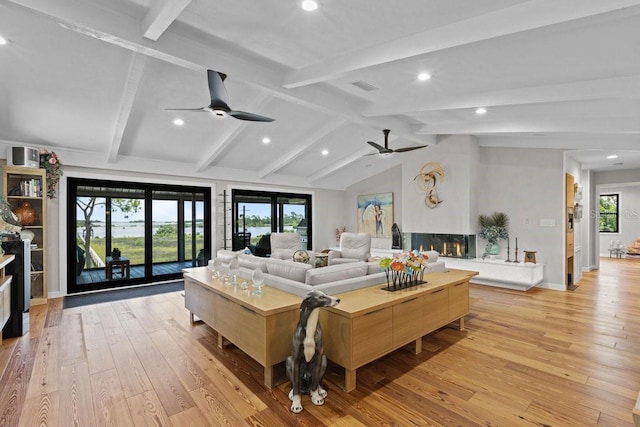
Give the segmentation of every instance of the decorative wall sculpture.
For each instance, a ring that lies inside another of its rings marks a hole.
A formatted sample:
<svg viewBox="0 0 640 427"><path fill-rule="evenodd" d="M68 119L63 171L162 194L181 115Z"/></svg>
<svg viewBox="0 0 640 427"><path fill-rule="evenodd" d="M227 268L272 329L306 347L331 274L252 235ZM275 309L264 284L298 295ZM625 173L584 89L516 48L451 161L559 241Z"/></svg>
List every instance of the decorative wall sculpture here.
<svg viewBox="0 0 640 427"><path fill-rule="evenodd" d="M432 209L438 206L438 205L444 201L439 197L436 187L439 182L445 180L445 172L443 167L437 162L427 162L422 167L419 173L414 178L418 187L425 195L424 203L427 207Z"/></svg>

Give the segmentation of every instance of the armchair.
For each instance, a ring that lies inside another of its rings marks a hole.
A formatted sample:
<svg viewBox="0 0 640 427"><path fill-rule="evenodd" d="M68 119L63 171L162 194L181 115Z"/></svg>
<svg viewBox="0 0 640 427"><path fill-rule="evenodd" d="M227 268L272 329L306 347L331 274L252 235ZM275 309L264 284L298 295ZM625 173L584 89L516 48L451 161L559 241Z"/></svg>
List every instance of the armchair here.
<svg viewBox="0 0 640 427"><path fill-rule="evenodd" d="M271 233L270 239L271 253L271 258L286 259L292 259L294 251L301 249L301 237L299 233L284 232L282 233Z"/></svg>
<svg viewBox="0 0 640 427"><path fill-rule="evenodd" d="M371 236L367 233L361 233L343 232L340 238L340 250L331 250L328 255L328 265L333 265L361 261L367 261L371 255L370 253L371 243Z"/></svg>

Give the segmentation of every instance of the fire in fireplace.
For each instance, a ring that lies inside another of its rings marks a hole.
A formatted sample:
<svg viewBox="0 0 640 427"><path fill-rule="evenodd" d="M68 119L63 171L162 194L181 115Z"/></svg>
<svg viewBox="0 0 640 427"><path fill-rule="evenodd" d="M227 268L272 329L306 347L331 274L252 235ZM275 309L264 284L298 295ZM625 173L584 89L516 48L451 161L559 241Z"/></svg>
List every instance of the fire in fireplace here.
<svg viewBox="0 0 640 427"><path fill-rule="evenodd" d="M403 233L403 238L404 248L408 250L418 249L427 250L434 250L438 252L440 256L447 257L451 257L469 259L476 257L476 235L456 234L422 233Z"/></svg>

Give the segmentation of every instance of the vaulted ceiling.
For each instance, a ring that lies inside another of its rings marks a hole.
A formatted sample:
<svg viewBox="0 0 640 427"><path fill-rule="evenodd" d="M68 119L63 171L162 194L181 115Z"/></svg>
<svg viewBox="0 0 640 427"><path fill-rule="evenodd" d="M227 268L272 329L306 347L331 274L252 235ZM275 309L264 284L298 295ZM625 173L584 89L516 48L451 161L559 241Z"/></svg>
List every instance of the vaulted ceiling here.
<svg viewBox="0 0 640 427"><path fill-rule="evenodd" d="M7 147L19 143L56 150L66 164L92 167L317 188L340 189L399 164L404 156L427 156L428 150L379 157L367 141L384 144L383 129L391 129L390 148L437 143L436 135L461 134L478 136L481 146L569 150L586 168L599 169L639 167L640 157L640 0L401 0L320 0L317 11L303 11L298 0L0 0L0 34L10 42L0 48L0 144ZM275 118L271 123L244 121L195 112L174 113L165 109L208 106L207 68L228 74L225 84L231 108ZM432 75L428 81L416 79L422 71ZM484 115L475 114L478 106L488 109ZM183 118L184 126L174 125L175 118ZM607 154L618 154L618 159L606 160Z"/></svg>

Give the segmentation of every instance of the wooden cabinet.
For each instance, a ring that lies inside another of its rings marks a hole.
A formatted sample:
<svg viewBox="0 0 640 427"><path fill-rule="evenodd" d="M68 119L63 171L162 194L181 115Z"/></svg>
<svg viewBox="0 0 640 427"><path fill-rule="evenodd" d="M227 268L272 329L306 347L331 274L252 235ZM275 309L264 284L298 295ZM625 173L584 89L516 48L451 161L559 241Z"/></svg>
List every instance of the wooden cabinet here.
<svg viewBox="0 0 640 427"><path fill-rule="evenodd" d="M567 173L565 176L565 189L566 191L565 196L566 206L565 217L566 263L565 267L566 273L566 282L567 288L571 289L575 286L574 283L575 278L573 277L574 263L574 207L575 199L574 188L575 180L573 176Z"/></svg>
<svg viewBox="0 0 640 427"><path fill-rule="evenodd" d="M7 322L11 314L11 286L12 276L5 274L5 267L7 265L15 260L15 255L2 255L0 258L0 345L2 342L2 330Z"/></svg>
<svg viewBox="0 0 640 427"><path fill-rule="evenodd" d="M423 321L423 332L420 336L424 335L447 324L449 321L449 293L448 288L440 288L438 289L430 290L425 297Z"/></svg>
<svg viewBox="0 0 640 427"><path fill-rule="evenodd" d="M264 367L265 383L269 388L274 385L274 365L284 361L291 354L292 338L299 316L300 297L267 286L263 295L256 297L249 291L243 291L212 278L206 266L185 270L185 306L191 312L192 322L194 314L214 329L218 334L218 346L222 347L225 339L234 344Z"/></svg>
<svg viewBox="0 0 640 427"><path fill-rule="evenodd" d="M46 257L47 237L47 193L46 170L38 168L16 167L4 166L3 171L3 194L6 198L13 212L20 211L27 212L24 217L29 220L23 221L23 230L30 230L33 234L31 253L31 304L34 305L46 303L48 295L46 272L47 261Z"/></svg>
<svg viewBox="0 0 640 427"><path fill-rule="evenodd" d="M337 306L324 309L320 312L320 320L324 333L324 349L328 359L345 369L344 388L348 391L355 389L356 369L390 352L414 341L417 353L421 352L421 341L423 336L458 319L460 328L464 326L464 317L469 311L469 279L478 273L460 270L428 273L427 283L416 288L390 293L375 286L356 290L337 295L341 301Z"/></svg>
<svg viewBox="0 0 640 427"><path fill-rule="evenodd" d="M393 332L392 327L393 312L391 307L386 308L371 310L358 317L353 319L351 340L352 344L352 363L359 366L374 360L391 351L392 347ZM324 334L332 333L328 331Z"/></svg>
<svg viewBox="0 0 640 427"><path fill-rule="evenodd" d="M469 313L470 308L469 303L469 282L464 282L462 283L457 283L449 288L449 321L453 321Z"/></svg>
<svg viewBox="0 0 640 427"><path fill-rule="evenodd" d="M417 337L422 335L423 327L423 322L419 321L429 316L424 316L427 297L415 297L393 306L393 346L396 347L404 345L412 341Z"/></svg>

